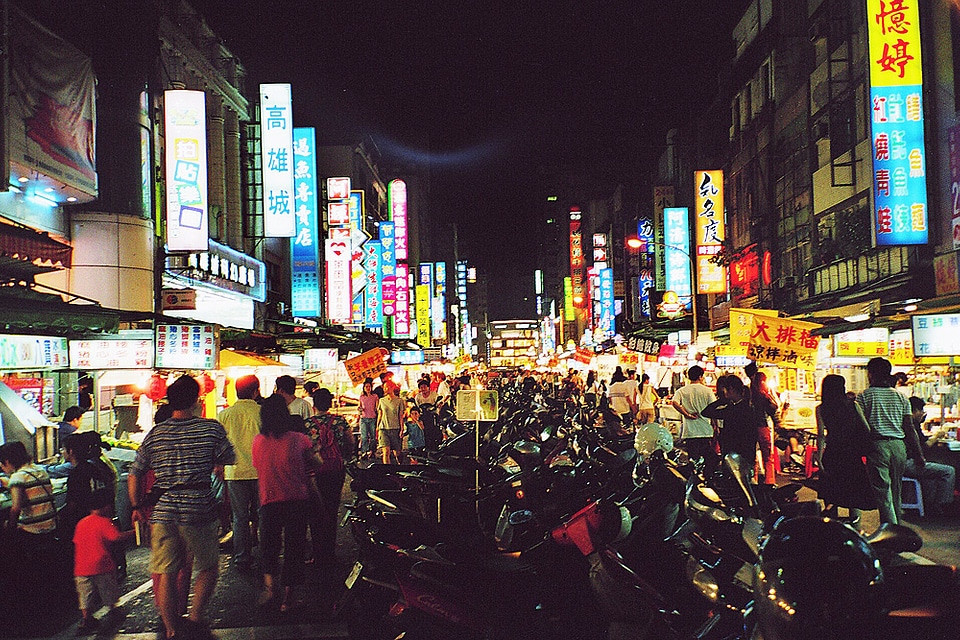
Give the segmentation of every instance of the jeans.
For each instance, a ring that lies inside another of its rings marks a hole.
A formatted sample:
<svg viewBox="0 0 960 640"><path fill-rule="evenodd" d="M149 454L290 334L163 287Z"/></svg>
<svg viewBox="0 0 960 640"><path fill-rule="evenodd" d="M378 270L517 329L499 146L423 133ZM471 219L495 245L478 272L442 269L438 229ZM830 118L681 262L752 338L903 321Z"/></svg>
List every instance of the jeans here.
<svg viewBox="0 0 960 640"><path fill-rule="evenodd" d="M901 510L901 489L906 460L906 446L902 439L873 440L868 450L867 457L868 476L879 505L880 523L899 524L899 517Z"/></svg>
<svg viewBox="0 0 960 640"><path fill-rule="evenodd" d="M295 586L301 584L304 578L304 554L307 520L309 505L307 500L295 500L268 503L260 507L260 545L262 553L262 567L265 574L276 576L280 569L279 557L282 549L284 558L281 577L281 583L285 586Z"/></svg>
<svg viewBox="0 0 960 640"><path fill-rule="evenodd" d="M258 480L226 480L232 516L232 528L233 562L243 564L252 562L251 543L251 522L255 521L259 504L258 489Z"/></svg>
<svg viewBox="0 0 960 640"><path fill-rule="evenodd" d="M365 418L361 417L359 422L360 430L360 453L375 453L377 448L376 429L376 418Z"/></svg>
<svg viewBox="0 0 960 640"><path fill-rule="evenodd" d="M956 475L953 466L931 462L927 462L922 470L917 468L914 460L910 459L906 463L903 475L920 480L923 496L927 504L931 506L942 506L953 502Z"/></svg>

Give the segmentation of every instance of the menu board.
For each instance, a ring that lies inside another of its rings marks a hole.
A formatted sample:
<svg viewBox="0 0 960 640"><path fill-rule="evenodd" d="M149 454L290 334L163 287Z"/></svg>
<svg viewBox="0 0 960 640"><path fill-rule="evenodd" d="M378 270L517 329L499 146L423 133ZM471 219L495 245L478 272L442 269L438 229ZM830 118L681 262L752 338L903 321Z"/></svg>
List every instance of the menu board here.
<svg viewBox="0 0 960 640"><path fill-rule="evenodd" d="M149 369L153 368L154 352L154 342L152 337L143 339L75 340L69 341L70 364L72 369L89 370L128 369Z"/></svg>
<svg viewBox="0 0 960 640"><path fill-rule="evenodd" d="M67 341L65 338L37 336L0 334L0 369L26 371L68 367Z"/></svg>
<svg viewBox="0 0 960 640"><path fill-rule="evenodd" d="M218 335L213 325L166 325L156 325L155 368L163 369L208 370L217 368L218 360Z"/></svg>

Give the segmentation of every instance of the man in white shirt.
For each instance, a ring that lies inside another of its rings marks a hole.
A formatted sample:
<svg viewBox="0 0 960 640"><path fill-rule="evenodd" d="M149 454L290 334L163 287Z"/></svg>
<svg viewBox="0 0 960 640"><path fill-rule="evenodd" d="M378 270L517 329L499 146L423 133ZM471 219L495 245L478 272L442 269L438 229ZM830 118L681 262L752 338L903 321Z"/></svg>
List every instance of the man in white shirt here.
<svg viewBox="0 0 960 640"><path fill-rule="evenodd" d="M629 402L633 409L633 416L635 419L639 406L639 383L636 378L636 371L632 369L629 369L626 374L627 378L624 383Z"/></svg>
<svg viewBox="0 0 960 640"><path fill-rule="evenodd" d="M692 458L703 457L708 469L712 469L716 462L716 453L712 445L713 429L709 419L702 416L701 411L708 405L716 400L716 396L703 382L704 369L696 364L688 369L687 376L690 382L675 392L671 404L683 417L680 444Z"/></svg>
<svg viewBox="0 0 960 640"><path fill-rule="evenodd" d="M305 399L295 396L296 386L296 381L292 376L284 375L277 378L276 383L276 391L285 399L290 415L299 416L305 421L314 415L314 411L311 405Z"/></svg>

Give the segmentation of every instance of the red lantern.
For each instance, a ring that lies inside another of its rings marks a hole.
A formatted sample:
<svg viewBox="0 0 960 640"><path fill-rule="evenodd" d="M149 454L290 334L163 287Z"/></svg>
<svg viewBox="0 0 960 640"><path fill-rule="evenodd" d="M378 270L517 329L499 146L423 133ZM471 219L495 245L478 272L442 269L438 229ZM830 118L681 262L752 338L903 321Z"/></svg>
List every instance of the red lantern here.
<svg viewBox="0 0 960 640"><path fill-rule="evenodd" d="M205 395L209 393L215 389L215 383L212 377L205 373L200 375L197 379L197 381L200 386L200 391L201 395Z"/></svg>
<svg viewBox="0 0 960 640"><path fill-rule="evenodd" d="M147 386L146 394L152 401L156 402L164 398L167 390L167 385L165 379L157 374L151 377Z"/></svg>

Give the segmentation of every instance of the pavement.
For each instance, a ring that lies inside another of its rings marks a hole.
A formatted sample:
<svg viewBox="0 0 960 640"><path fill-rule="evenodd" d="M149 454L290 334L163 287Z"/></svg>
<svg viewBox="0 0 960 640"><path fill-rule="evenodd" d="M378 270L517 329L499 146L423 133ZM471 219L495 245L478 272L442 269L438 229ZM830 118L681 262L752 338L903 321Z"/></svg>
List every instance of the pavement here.
<svg viewBox="0 0 960 640"><path fill-rule="evenodd" d="M332 613L333 604L344 591L343 583L358 553L347 526L338 531L338 550L335 566L308 565L304 605L294 611L267 613L255 606L262 581L258 572L242 572L230 562L229 544L222 545L220 581L207 612L214 637L224 640L332 639L348 637L346 620L337 620ZM116 638L122 640L155 640L161 623L153 603L151 580L147 567L149 552L148 548L131 546L128 552L128 573L121 587L121 603L127 615L118 623L101 631L96 638ZM72 590L61 585L36 598L25 598L14 620L0 620L0 637L66 639L75 637L79 616ZM945 515L920 517L915 511L907 511L904 518L906 524L918 531L924 542L923 548L914 556L915 561L960 566L960 500L947 508ZM861 528L869 534L878 526L877 511L864 512ZM809 487L800 491L800 500L815 500L815 494ZM344 500L352 496L347 480L343 496Z"/></svg>

